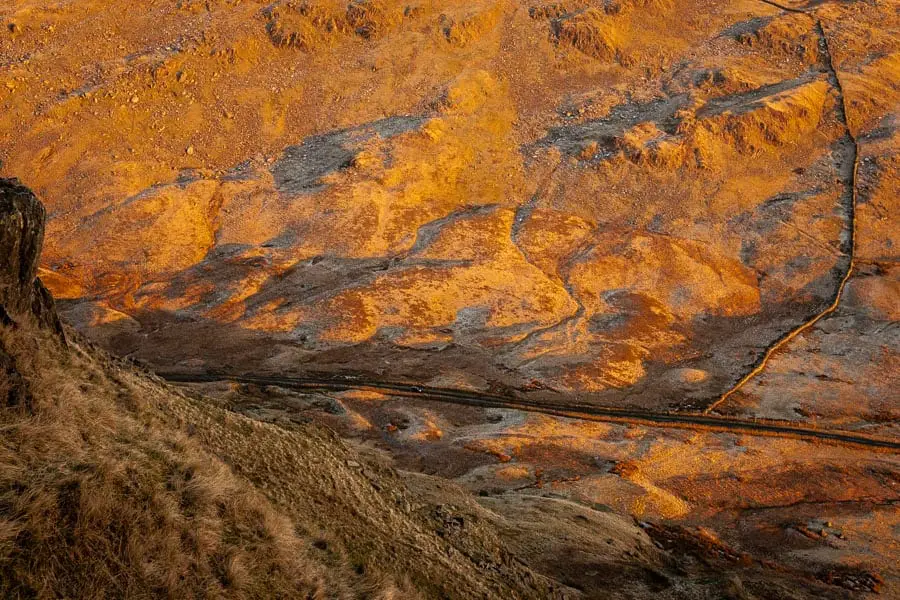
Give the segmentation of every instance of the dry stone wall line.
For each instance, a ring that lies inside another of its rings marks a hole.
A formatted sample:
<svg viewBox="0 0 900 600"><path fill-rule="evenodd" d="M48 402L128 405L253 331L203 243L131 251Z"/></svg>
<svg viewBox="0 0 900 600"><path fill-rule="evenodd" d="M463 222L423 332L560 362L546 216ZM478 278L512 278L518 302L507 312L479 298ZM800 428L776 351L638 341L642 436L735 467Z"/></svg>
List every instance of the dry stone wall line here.
<svg viewBox="0 0 900 600"><path fill-rule="evenodd" d="M823 47L823 53L825 64L840 99L840 106L838 112L844 124L847 136L852 144L852 169L849 183L848 224L848 263L836 289L833 299L827 307L793 329L784 334L769 346L753 367L730 388L704 410L704 415L715 411L754 378L766 369L772 356L785 347L793 340L814 326L820 321L835 312L838 308L847 284L853 275L856 265L856 230L857 226L856 215L858 188L857 184L859 160L859 143L848 121L848 107L844 89L834 65L831 47L821 20L817 20L815 26ZM766 3L791 12L807 12L799 9L790 9L765 0L760 0Z"/></svg>

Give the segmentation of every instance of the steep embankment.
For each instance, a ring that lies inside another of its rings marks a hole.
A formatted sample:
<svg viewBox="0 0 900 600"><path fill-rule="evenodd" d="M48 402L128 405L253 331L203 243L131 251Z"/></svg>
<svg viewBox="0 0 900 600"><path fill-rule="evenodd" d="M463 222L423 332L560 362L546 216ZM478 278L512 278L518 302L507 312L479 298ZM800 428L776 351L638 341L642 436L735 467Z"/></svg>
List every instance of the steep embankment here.
<svg viewBox="0 0 900 600"><path fill-rule="evenodd" d="M90 347L76 334L66 341L49 296L35 276L43 232L44 211L32 194L12 180L0 180L0 245L4 261L0 266L0 360L3 407L0 411L0 591L2 597L172 597L403 598L412 597L525 598L569 597L575 593L531 571L506 551L495 532L466 509L432 504L410 493L394 472L363 460L328 431L314 426L286 428L252 421L189 398Z"/></svg>

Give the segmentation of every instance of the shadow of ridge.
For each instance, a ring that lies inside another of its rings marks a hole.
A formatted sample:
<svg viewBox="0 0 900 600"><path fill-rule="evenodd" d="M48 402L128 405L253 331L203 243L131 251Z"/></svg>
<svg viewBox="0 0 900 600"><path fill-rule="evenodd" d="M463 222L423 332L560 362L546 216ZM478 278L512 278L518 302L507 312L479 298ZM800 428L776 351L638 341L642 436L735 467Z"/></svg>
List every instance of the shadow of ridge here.
<svg viewBox="0 0 900 600"><path fill-rule="evenodd" d="M192 305L176 312L192 318L202 318L202 314L215 310L237 295L241 297L243 316L254 316L271 309L274 302L278 304L274 314L299 306L325 301L350 290L371 286L379 278L392 274L402 274L423 269L440 270L471 266L472 261L467 259L432 259L401 255L360 258L320 255L300 261L286 268L274 268L267 274L266 269L284 258L276 252L269 256L242 254L258 246L230 244L216 247L199 263L162 279L146 281L134 292L135 299L140 301L144 298L152 299L160 294L156 287L163 284L162 296L169 300L184 298L199 284L209 284L203 293L192 292L195 297ZM266 276L249 296L242 296L241 284L249 278L257 278L261 273Z"/></svg>
<svg viewBox="0 0 900 600"><path fill-rule="evenodd" d="M282 193L299 195L315 193L327 187L320 181L324 176L350 167L357 152L356 148L360 143L377 136L387 139L418 128L427 118L422 116L394 116L358 126L334 131L308 137L298 144L286 147L281 156L271 167L276 189Z"/></svg>
<svg viewBox="0 0 900 600"><path fill-rule="evenodd" d="M530 145L535 148L554 146L569 154L577 154L581 151L585 142L594 141L605 147L611 146L616 138L620 137L627 131L642 122L654 122L662 131L672 134L677 129L678 121L675 117L677 111L688 104L689 97L687 93L642 103L625 103L614 106L606 117L578 123L563 125L551 128L544 137Z"/></svg>
<svg viewBox="0 0 900 600"><path fill-rule="evenodd" d="M492 354L484 349L449 343L437 348L414 348L398 346L380 336L361 343L312 348L292 332L268 332L253 330L236 323L226 323L178 312L159 310L139 310L128 315L138 323L139 328L128 328L116 322L92 326L86 323L71 322L75 328L104 349L118 356L130 358L153 370L205 373L270 373L282 375L353 376L423 382L444 375L456 376L464 373L496 393L508 393L527 384L524 377L492 363ZM63 300L61 308L63 317L76 314L75 308L83 301Z"/></svg>
<svg viewBox="0 0 900 600"><path fill-rule="evenodd" d="M639 407L650 410L689 412L703 410L751 369L771 344L818 312L828 304L828 299L820 296L821 280L817 281L797 292L797 296L809 295L815 299L807 302L784 302L764 306L762 312L739 317L707 315L673 325L672 330L682 335L688 342L665 351L671 358L650 357L642 363L645 374L633 384L590 392L570 392L580 400L600 406L624 407ZM648 333L642 329L631 338L626 334L635 327L612 318L602 319L596 315L587 320L600 341L589 342L589 350L575 354L551 357L547 362L532 361L529 370L545 382L561 381L568 371L579 366L592 364L601 352L620 346L640 345L636 339ZM831 268L825 279L832 281L838 279L839 267ZM620 313L623 318L642 319L642 313ZM701 379L691 381L689 370L695 370Z"/></svg>
<svg viewBox="0 0 900 600"><path fill-rule="evenodd" d="M691 340L689 357L672 363L650 362L645 364L646 376L631 387L628 395L634 398L657 398L661 409L681 411L702 411L756 365L767 349L784 335L820 312L827 303L820 298L816 301L801 303L784 302L770 307L763 313L740 317L705 315L684 326L683 333ZM681 369L691 369L703 372L707 378L695 384L676 380L671 375Z"/></svg>
<svg viewBox="0 0 900 600"><path fill-rule="evenodd" d="M61 315L76 318L75 327L116 355L134 357L154 369L213 371L235 373L258 372L288 375L349 374L426 384L443 375L464 382L470 381L495 393L524 395L531 398L571 399L605 406L638 406L655 410L701 410L744 374L771 342L821 308L822 302L785 303L765 308L765 312L745 317L704 317L679 327L689 342L673 351L683 360L651 360L644 363L645 375L633 385L596 392L565 392L554 385L569 369L596 361L596 353L609 344L605 341L595 343L596 352L563 355L549 364L519 367L504 359L503 347L491 347L486 342L504 332L487 329L474 337L464 332L448 342L437 341L427 346L407 347L395 343L396 332L386 328L364 343L324 344L316 341L317 322L300 324L294 331L275 332L250 329L237 322L218 321L201 315L206 305L201 301L197 308L177 311L146 309L129 313L138 325L121 322L91 326L75 309L85 301L60 300ZM302 269L272 283L275 288L251 302L251 309L263 310L265 303L300 285L314 283L310 269L320 269L330 280L311 286L295 302L316 302L336 292L333 285L357 285L358 277L347 283L347 270L336 273L331 259L310 263ZM677 369L696 369L706 373L706 380L687 383L672 376ZM365 280L378 274L378 261L358 261L358 276ZM615 320L594 322L602 337L607 327L620 327Z"/></svg>

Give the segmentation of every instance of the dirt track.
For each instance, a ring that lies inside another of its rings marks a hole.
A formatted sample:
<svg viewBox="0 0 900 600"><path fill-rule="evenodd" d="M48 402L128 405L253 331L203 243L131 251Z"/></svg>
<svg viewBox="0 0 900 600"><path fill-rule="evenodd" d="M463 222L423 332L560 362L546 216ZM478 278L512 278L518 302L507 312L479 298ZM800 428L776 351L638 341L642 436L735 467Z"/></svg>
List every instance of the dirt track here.
<svg viewBox="0 0 900 600"><path fill-rule="evenodd" d="M581 404L576 400L565 404L502 396L457 389L429 387L414 384L356 379L346 376L342 379L224 374L158 373L163 378L174 383L206 383L225 380L249 384L277 386L293 390L338 392L352 390L373 391L390 395L485 408L504 408L593 421L621 422L687 429L730 432L761 436L783 437L825 442L838 445L860 446L890 452L900 451L900 442L841 430L825 430L784 421L739 419L695 413L666 413L624 408L604 407Z"/></svg>

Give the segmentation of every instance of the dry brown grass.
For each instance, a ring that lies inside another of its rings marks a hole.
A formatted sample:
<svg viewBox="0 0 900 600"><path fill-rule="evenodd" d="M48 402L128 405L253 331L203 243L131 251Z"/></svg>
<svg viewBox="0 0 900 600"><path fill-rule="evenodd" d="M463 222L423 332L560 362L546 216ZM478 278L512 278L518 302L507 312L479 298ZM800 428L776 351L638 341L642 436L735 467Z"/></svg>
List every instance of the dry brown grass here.
<svg viewBox="0 0 900 600"><path fill-rule="evenodd" d="M49 339L36 340L21 332L3 331L2 343L17 359L17 363L35 398L32 412L15 406L0 412L3 434L0 450L0 596L7 597L304 597L347 596L326 585L323 566L309 559L310 543L296 534L289 520L227 469L178 432L156 430L147 415L148 404L144 399L125 394L102 370L83 357L66 355Z"/></svg>
<svg viewBox="0 0 900 600"><path fill-rule="evenodd" d="M375 598L570 598L570 591L531 571L508 554L494 531L465 510L432 504L410 493L394 471L362 459L332 433L317 426L282 427L259 422L216 408L204 399L190 398L121 362L115 361L78 338L67 349L49 335L26 326L13 330L0 326L0 356L8 356L32 397L31 405L0 408L0 598ZM448 523L466 523L448 535Z"/></svg>

